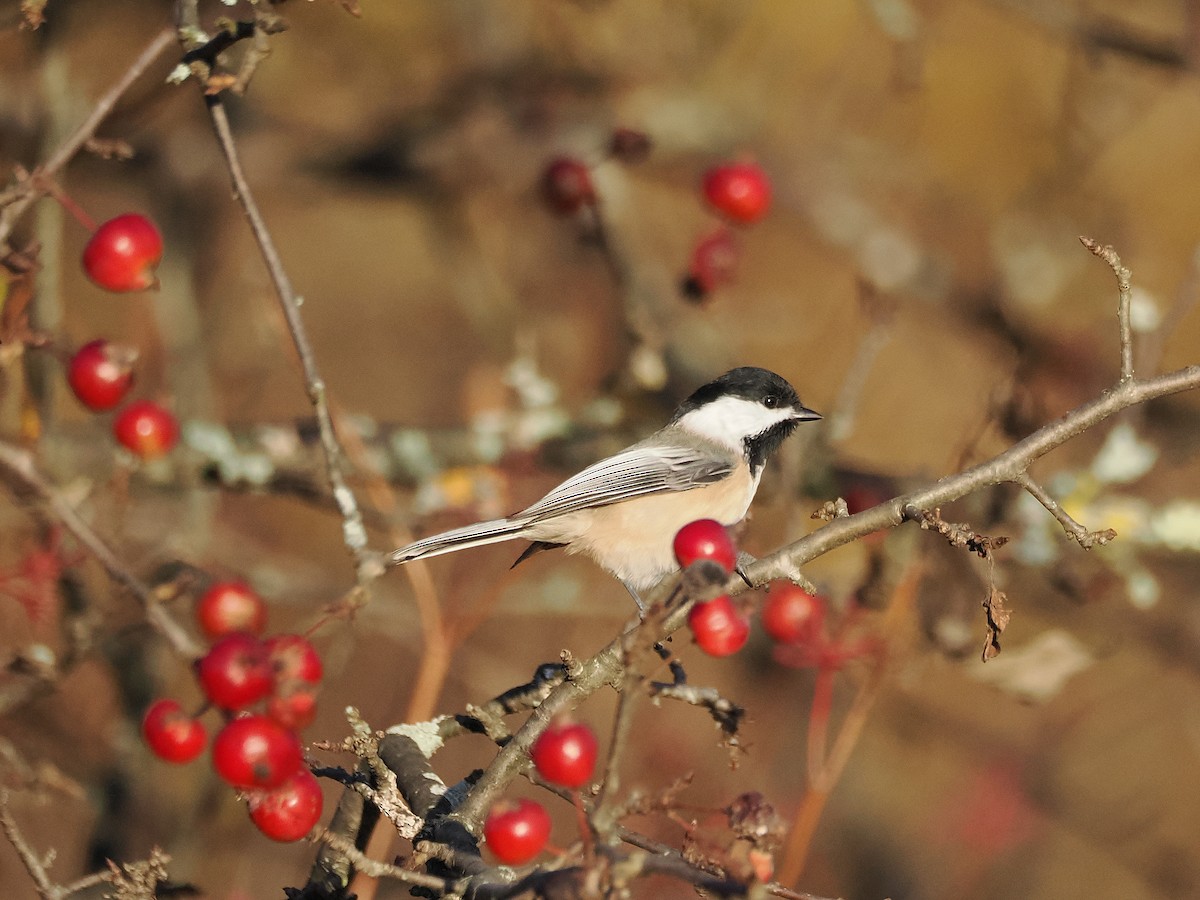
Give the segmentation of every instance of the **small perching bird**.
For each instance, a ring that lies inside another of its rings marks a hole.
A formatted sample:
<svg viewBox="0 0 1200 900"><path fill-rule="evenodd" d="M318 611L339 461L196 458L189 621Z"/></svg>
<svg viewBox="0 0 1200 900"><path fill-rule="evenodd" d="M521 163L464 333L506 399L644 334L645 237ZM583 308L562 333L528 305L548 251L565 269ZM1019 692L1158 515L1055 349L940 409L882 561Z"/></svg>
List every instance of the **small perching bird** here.
<svg viewBox="0 0 1200 900"><path fill-rule="evenodd" d="M620 580L641 606L640 595L677 568L672 545L675 534L687 523L708 517L730 527L743 519L756 492L766 461L800 422L822 418L802 404L794 388L777 374L758 367L739 367L702 386L681 403L666 426L649 437L567 479L530 506L503 519L482 522L427 537L392 552L389 559L392 565L507 540L524 539L532 542L516 563L539 550L563 546L568 553L583 553Z"/></svg>

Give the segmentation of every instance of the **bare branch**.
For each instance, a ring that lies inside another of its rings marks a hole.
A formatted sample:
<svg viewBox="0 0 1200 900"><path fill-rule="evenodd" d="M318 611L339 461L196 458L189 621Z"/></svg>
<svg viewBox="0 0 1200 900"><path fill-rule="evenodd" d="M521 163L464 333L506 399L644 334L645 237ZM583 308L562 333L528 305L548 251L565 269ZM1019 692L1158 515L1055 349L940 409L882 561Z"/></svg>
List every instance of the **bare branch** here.
<svg viewBox="0 0 1200 900"><path fill-rule="evenodd" d="M61 523L104 568L112 579L130 592L141 603L147 620L172 646L177 654L186 659L197 659L203 651L187 631L175 621L161 604L152 590L128 569L115 553L61 494L57 492L37 469L30 453L0 441L0 476L21 493L30 494L40 502L54 519Z"/></svg>
<svg viewBox="0 0 1200 900"><path fill-rule="evenodd" d="M1124 409L1158 398L1200 387L1200 366L1192 366L1149 379L1131 379L1118 384L1114 389L1045 426L996 456L960 473L945 477L933 485L910 493L851 516L840 518L746 567L745 574L755 586L788 576L796 567L875 531L900 524L904 519L904 508L933 509L949 503L983 487L1008 481L1015 483L1033 462L1069 440ZM741 578L731 578L725 588L732 593L747 589Z"/></svg>
<svg viewBox="0 0 1200 900"><path fill-rule="evenodd" d="M1101 245L1091 238L1080 236L1079 240L1091 252L1109 265L1117 279L1119 294L1118 316L1121 353L1121 383L1133 379L1133 359L1131 313L1131 271L1123 265L1115 249L1109 245Z"/></svg>
<svg viewBox="0 0 1200 900"><path fill-rule="evenodd" d="M357 501L342 473L342 452L335 430L326 391L300 312L301 298L296 294L245 177L224 106L219 96L207 95L206 99L212 123L233 183L235 197L241 206L256 240L274 286L300 361L310 401L313 405L325 459L325 466L335 502L343 519L343 540L355 559L359 583L363 584L380 574L382 570L377 555L368 550L366 531Z"/></svg>
<svg viewBox="0 0 1200 900"><path fill-rule="evenodd" d="M98 99L85 119L59 146L36 171L34 175L51 178L60 170L92 139L97 128L110 113L121 97L173 42L175 35L174 28L168 27L159 31L112 87ZM13 198L0 212L0 247L4 246L16 222L34 202L44 195L46 189L38 187L39 178L34 177L14 192L5 192Z"/></svg>
<svg viewBox="0 0 1200 900"><path fill-rule="evenodd" d="M1026 473L1021 473L1012 480L1022 487L1042 505L1062 526L1069 536L1073 538L1085 549L1091 549L1095 544L1104 545L1117 538L1117 532L1111 528L1098 531L1088 530L1067 513L1057 501L1039 484Z"/></svg>

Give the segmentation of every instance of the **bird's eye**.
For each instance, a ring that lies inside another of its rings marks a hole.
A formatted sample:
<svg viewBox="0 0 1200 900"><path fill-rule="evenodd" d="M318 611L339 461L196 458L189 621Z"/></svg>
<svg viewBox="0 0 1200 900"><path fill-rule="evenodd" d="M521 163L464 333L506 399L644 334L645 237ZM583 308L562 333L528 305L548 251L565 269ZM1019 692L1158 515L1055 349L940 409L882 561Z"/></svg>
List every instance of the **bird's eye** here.
<svg viewBox="0 0 1200 900"><path fill-rule="evenodd" d="M763 401L764 406L771 409L776 408L779 404L779 398L775 395L767 395Z"/></svg>

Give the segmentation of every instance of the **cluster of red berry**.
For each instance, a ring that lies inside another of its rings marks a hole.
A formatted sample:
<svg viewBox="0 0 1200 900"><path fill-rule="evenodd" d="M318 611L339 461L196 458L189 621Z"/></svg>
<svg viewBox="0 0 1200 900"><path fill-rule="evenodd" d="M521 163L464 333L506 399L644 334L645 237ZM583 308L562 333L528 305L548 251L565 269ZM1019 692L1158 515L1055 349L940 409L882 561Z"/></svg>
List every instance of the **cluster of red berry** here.
<svg viewBox="0 0 1200 900"><path fill-rule="evenodd" d="M709 205L727 221L737 225L750 225L763 218L771 205L771 184L761 167L752 162L731 162L715 166L704 174L702 182L703 194ZM715 289L732 278L738 261L739 249L735 236L728 227L723 225L699 239L694 247L684 285L685 294L701 302Z"/></svg>
<svg viewBox="0 0 1200 900"><path fill-rule="evenodd" d="M765 217L771 202L771 185L765 173L755 162L728 162L713 167L703 175L702 190L707 202L725 221L737 225L750 225ZM732 278L738 261L739 249L734 234L723 225L699 239L693 249L684 286L684 294L698 301L703 300L715 289ZM596 205L597 196L590 169L582 160L572 156L560 156L551 160L542 173L541 187L543 197L550 208L561 215L572 215ZM609 157L625 162L641 161L650 150L650 140L644 133L619 128L613 135L608 150Z"/></svg>
<svg viewBox="0 0 1200 900"><path fill-rule="evenodd" d="M778 583L770 589L762 613L763 625L769 636L778 643L798 646L816 641L821 634L825 613L825 600L789 583ZM750 617L735 605L727 594L710 601L696 604L690 612L688 622L697 645L708 654L719 657L733 654L746 645L750 632ZM706 559L717 563L728 573L732 573L736 564L737 552L726 528L714 520L706 519L690 523L678 532L673 543L677 562L684 568L697 560Z"/></svg>
<svg viewBox="0 0 1200 900"><path fill-rule="evenodd" d="M114 292L140 291L157 285L155 269L161 258L163 246L161 235L152 221L139 214L124 214L105 222L97 228L85 247L82 258L85 273L98 286ZM116 408L125 399L133 384L133 366L138 354L132 349L98 338L84 345L71 357L67 371L68 384L79 401L91 411L101 412ZM179 426L171 412L150 400L137 400L124 407L113 420L114 437L139 458L153 458L167 453L178 440Z"/></svg>
<svg viewBox="0 0 1200 900"><path fill-rule="evenodd" d="M592 730L585 724L561 718L549 726L539 737L532 747L531 758L539 775L550 783L577 791L592 779L598 751L598 742ZM506 865L521 865L535 858L546 845L551 831L551 818L543 806L535 800L523 798L514 800L503 800L492 806L484 826L485 841L496 858Z"/></svg>
<svg viewBox="0 0 1200 900"><path fill-rule="evenodd" d="M261 597L242 581L216 581L199 599L196 610L198 624L213 644L196 665L197 679L209 705L220 709L227 719L212 743L212 766L223 780L246 795L251 819L263 834L277 841L295 841L307 834L321 816L323 800L319 784L305 763L297 733L312 722L316 711L316 695L322 675L321 659L309 641L299 635L282 634L261 638L266 626L266 607ZM152 752L168 762L187 763L202 754L208 735L198 716L189 716L175 699L160 699L151 705L143 718L142 733Z"/></svg>

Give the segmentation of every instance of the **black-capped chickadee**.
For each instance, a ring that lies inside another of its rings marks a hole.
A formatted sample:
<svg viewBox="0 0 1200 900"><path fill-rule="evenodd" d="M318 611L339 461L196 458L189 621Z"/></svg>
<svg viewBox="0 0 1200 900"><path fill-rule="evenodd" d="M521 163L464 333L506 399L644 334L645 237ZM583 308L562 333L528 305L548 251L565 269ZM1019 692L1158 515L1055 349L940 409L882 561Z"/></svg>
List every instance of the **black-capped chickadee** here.
<svg viewBox="0 0 1200 900"><path fill-rule="evenodd" d="M704 385L680 404L669 423L655 434L581 471L523 510L504 518L461 527L425 538L392 552L392 565L510 539L525 539L532 542L514 565L540 550L563 546L568 553L583 553L620 580L642 607L640 595L677 568L672 539L684 525L706 517L731 526L744 518L757 489L765 462L800 422L822 417L802 405L794 388L777 374L757 367L740 367Z"/></svg>

